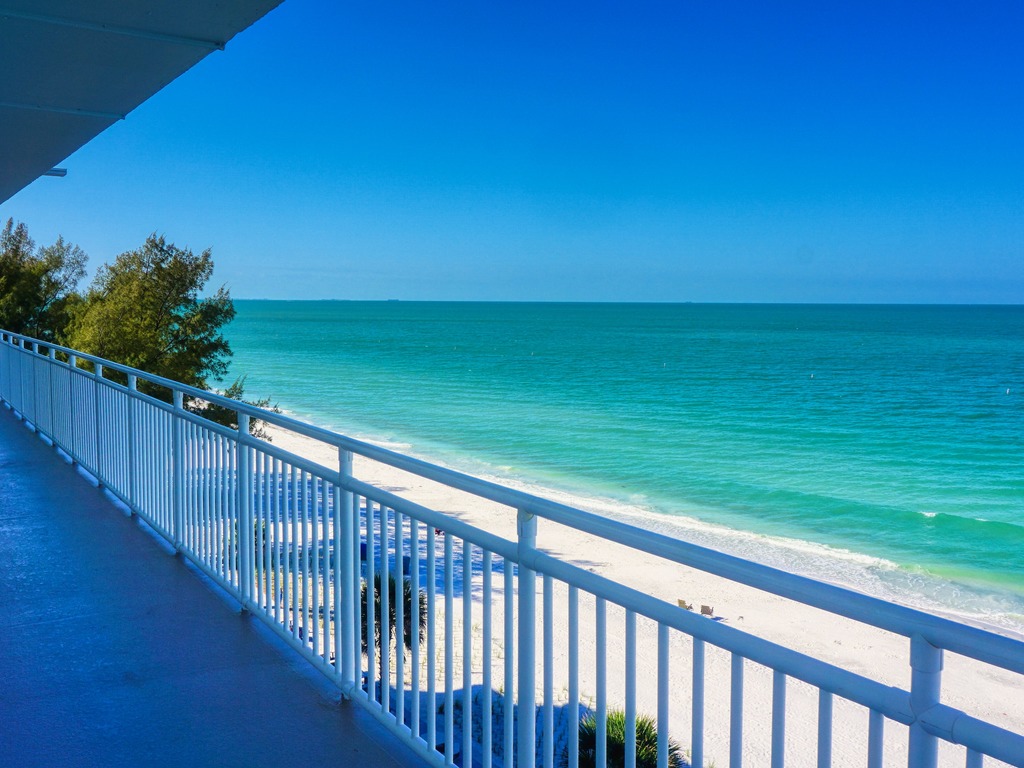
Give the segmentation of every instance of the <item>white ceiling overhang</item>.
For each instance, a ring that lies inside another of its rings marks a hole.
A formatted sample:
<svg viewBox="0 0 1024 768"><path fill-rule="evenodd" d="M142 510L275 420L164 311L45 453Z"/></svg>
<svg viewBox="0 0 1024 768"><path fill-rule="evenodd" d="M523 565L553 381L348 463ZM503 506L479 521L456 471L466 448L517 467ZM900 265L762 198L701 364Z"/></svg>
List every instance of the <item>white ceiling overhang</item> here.
<svg viewBox="0 0 1024 768"><path fill-rule="evenodd" d="M0 202L7 200L215 50L223 49L226 42L278 5L283 0L0 0Z"/></svg>

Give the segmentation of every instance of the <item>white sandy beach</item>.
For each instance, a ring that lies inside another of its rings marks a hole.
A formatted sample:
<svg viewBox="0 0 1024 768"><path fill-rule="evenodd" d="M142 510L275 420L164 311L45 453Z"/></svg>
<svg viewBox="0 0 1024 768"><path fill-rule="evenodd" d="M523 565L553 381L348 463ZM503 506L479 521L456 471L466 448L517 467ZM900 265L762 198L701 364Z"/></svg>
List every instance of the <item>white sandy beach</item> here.
<svg viewBox="0 0 1024 768"><path fill-rule="evenodd" d="M732 626L889 685L909 687L909 641L901 637L767 593L541 520L538 532L538 547L584 568L675 605L678 599L714 607L714 613ZM1018 675L946 653L942 701L972 715L1018 731L1024 730L1024 683ZM452 516L474 526L515 541L515 516L512 510L356 456L354 473L360 480ZM705 761L720 766L728 764L730 654L708 646L706 674ZM772 688L772 671L748 661L745 666L744 752L748 766L769 765ZM787 766L816 765L818 691L792 679L787 688ZM685 751L690 745L690 638L671 632L671 736ZM836 699L832 765L852 767L866 765L868 712L861 707ZM641 617L637 625L638 670L637 703L639 712L656 715L656 626ZM625 700L623 610L608 606L608 707L621 707ZM594 601L580 593L580 690L583 703L592 701L595 690ZM565 587L556 582L554 590L555 697L565 702L568 689L566 654L568 625ZM273 427L271 433L275 445L331 468L338 466L336 449ZM495 641L493 687L500 688L503 678L504 651L500 646L503 611L502 579L496 573L492 605ZM906 727L886 721L885 765L906 764ZM480 684L481 609L479 588L473 594L474 684ZM940 744L940 766L963 766L964 749ZM461 638L463 609L458 599L454 607L455 637ZM540 646L541 579L537 579L538 655ZM461 669L455 670L456 687L461 686ZM537 670L538 700L543 675Z"/></svg>

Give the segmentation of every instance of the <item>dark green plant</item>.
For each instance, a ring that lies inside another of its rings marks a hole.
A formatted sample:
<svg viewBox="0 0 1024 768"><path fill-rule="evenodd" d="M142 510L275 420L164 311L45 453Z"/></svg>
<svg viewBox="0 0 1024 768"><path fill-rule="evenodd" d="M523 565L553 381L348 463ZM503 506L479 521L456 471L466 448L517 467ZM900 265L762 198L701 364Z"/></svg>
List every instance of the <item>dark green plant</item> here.
<svg viewBox="0 0 1024 768"><path fill-rule="evenodd" d="M204 296L204 289L213 272L213 262L209 249L197 255L190 250L179 248L154 234L149 237L141 248L120 254L112 264L103 265L98 271L81 304L77 307L67 332L68 346L202 389L208 388L208 381L225 376L231 350L221 331L236 313L226 287L222 287ZM155 397L166 400L170 399L170 391L140 382L139 387Z"/></svg>
<svg viewBox="0 0 1024 768"><path fill-rule="evenodd" d="M37 248L24 223L15 224L13 219L9 219L0 233L0 328L47 341L57 341L68 323L70 310L82 299L76 292L76 287L85 273L86 255L78 246L66 242L60 236L53 245Z"/></svg>
<svg viewBox="0 0 1024 768"><path fill-rule="evenodd" d="M648 716L638 714L636 718L636 768L657 768L658 760L658 733L655 720ZM607 713L606 759L608 768L624 768L625 764L626 729L626 716L622 710L614 710ZM596 764L597 723L595 714L592 714L582 720L579 727L579 767L584 768L593 768ZM668 767L673 768L683 768L686 764L683 759L680 748L674 741L668 740Z"/></svg>
<svg viewBox="0 0 1024 768"><path fill-rule="evenodd" d="M209 389L210 382L225 377L232 349L221 331L235 317L235 309L226 286L207 293L206 286L214 271L210 249L198 254L169 242L153 233L139 249L120 254L113 263L101 266L84 297L72 306L63 339L67 346L201 389ZM238 416L235 410L189 397L183 403L188 410L223 425L237 428ZM140 380L139 391L169 403L173 393L167 388ZM229 399L244 401L244 377L239 377L224 393ZM261 437L265 436L262 423L252 419L249 432ZM112 370L108 376L124 385L127 377ZM267 399L249 403L276 411Z"/></svg>
<svg viewBox="0 0 1024 768"><path fill-rule="evenodd" d="M403 578L403 625L405 646L411 649L413 636L413 589L415 588L411 579ZM374 635L377 647L379 650L382 635L381 620L382 574L376 573L374 579L374 618L375 628ZM390 639L394 642L396 636L397 580L394 574L389 574L388 585L389 619L388 623ZM361 587L361 634L363 651L367 652L367 584L364 578ZM419 639L424 641L427 621L427 599L425 590L419 589L419 606L418 627Z"/></svg>

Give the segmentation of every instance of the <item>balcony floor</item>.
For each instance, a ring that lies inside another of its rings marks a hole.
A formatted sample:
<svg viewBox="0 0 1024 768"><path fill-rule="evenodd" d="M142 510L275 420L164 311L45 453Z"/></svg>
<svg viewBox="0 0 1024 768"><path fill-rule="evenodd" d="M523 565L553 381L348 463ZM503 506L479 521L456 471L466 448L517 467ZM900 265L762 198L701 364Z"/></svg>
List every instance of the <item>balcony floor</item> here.
<svg viewBox="0 0 1024 768"><path fill-rule="evenodd" d="M0 407L0 685L0 764L24 766L346 766L388 766L424 764L358 706L338 699L337 691L254 619L240 613L232 602L115 504L5 409Z"/></svg>

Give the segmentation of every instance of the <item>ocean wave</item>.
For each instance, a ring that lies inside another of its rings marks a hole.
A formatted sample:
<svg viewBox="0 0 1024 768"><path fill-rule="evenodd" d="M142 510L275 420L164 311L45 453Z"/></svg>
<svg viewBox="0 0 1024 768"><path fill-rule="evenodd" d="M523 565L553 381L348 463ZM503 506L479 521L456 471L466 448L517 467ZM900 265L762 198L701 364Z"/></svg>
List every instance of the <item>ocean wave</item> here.
<svg viewBox="0 0 1024 768"><path fill-rule="evenodd" d="M669 514L646 506L610 498L565 491L497 473L485 473L484 478L537 496L751 561L955 620L1024 639L1024 594L972 584L918 568L908 568L888 559L807 540L747 531L700 519L698 509L685 514Z"/></svg>
<svg viewBox="0 0 1024 768"><path fill-rule="evenodd" d="M385 448L410 455L540 497L711 549L789 572L1010 635L1024 637L1024 595L973 585L951 576L903 566L888 559L804 539L748 531L701 519L714 513L694 507L667 512L651 506L645 493L630 494L624 499L564 490L523 477L515 466L493 465L475 457L451 455L442 449L432 455L421 450L422 446L361 429L350 433L354 438ZM953 527L963 525L989 525L993 522L925 510L917 512L927 524ZM1017 536L1024 532L1021 526L995 522Z"/></svg>
<svg viewBox="0 0 1024 768"><path fill-rule="evenodd" d="M1003 521L999 521L981 517L974 517L942 512L933 512L919 511L918 513L929 520L931 525L942 525L960 528L974 528L985 531L991 534L1024 537L1024 525Z"/></svg>

